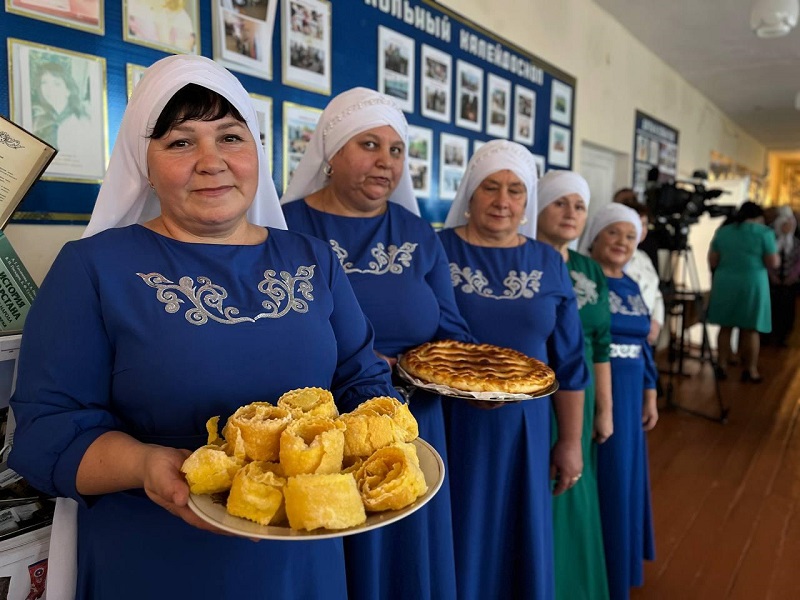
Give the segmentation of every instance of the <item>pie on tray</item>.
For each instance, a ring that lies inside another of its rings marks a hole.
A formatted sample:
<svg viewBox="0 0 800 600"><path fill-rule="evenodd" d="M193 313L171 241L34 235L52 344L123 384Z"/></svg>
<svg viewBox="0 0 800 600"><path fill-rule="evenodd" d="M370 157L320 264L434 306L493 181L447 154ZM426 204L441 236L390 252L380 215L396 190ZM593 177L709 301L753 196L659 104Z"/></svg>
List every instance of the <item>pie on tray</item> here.
<svg viewBox="0 0 800 600"><path fill-rule="evenodd" d="M550 388L555 383L555 373L545 363L512 349L488 344L465 343L452 340L442 340L423 344L404 354L399 365L410 375L428 383L446 386L456 390L468 392L497 392L509 394L534 394Z"/></svg>

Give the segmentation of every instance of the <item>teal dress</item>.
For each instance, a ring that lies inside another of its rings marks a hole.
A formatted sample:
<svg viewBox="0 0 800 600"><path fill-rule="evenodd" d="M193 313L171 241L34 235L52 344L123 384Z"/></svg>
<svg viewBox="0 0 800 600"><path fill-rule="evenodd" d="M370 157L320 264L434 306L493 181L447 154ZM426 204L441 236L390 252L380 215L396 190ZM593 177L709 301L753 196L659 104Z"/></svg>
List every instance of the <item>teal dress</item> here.
<svg viewBox="0 0 800 600"><path fill-rule="evenodd" d="M711 323L726 327L735 327L767 333L771 332L771 312L768 273L763 261L764 255L776 253L776 243L774 231L765 225L750 222L722 226L718 229L711 243L711 250L719 254L720 260L713 277L707 319Z"/></svg>
<svg viewBox="0 0 800 600"><path fill-rule="evenodd" d="M583 329L585 358L591 380L585 391L582 443L584 467L582 477L575 486L553 499L554 539L556 585L556 598L562 600L607 600L609 596L597 487L597 447L592 441L595 407L594 363L609 362L609 346L611 342L609 301L607 281L599 265L591 258L570 250L567 266L572 281ZM558 433L553 419L554 440Z"/></svg>

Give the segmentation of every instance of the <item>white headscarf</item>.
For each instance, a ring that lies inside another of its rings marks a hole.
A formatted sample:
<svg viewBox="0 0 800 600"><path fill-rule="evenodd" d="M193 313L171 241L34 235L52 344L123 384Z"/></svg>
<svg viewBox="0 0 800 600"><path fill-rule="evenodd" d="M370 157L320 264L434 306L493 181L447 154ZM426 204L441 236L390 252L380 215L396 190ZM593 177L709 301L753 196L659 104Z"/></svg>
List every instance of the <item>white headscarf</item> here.
<svg viewBox="0 0 800 600"><path fill-rule="evenodd" d="M612 202L598 209L588 225L580 244L580 252L589 256L589 251L598 234L605 228L613 223L622 222L630 223L635 227L637 244L641 236L642 223L639 214L633 209L622 204Z"/></svg>
<svg viewBox="0 0 800 600"><path fill-rule="evenodd" d="M392 127L406 144L408 136L408 125L403 112L391 98L376 91L361 87L357 87L344 92L333 98L324 110L303 156L292 177L287 188L280 201L284 204L304 198L328 186L328 177L323 170L336 153L354 136L367 130L388 125ZM399 183L389 199L418 216L420 212L414 192L406 154L402 174Z"/></svg>
<svg viewBox="0 0 800 600"><path fill-rule="evenodd" d="M578 194L583 200L587 208L589 204L591 195L588 184L584 178L577 172L564 170L550 170L538 181L537 201L538 213L540 213L549 205L561 198L570 194Z"/></svg>
<svg viewBox="0 0 800 600"><path fill-rule="evenodd" d="M465 174L460 183L454 200L451 206L444 224L445 229L465 225L467 221L466 214L473 194L486 177L501 170L510 170L526 185L527 201L523 222L517 230L522 234L535 240L537 208L537 173L535 160L530 152L520 144L505 140L491 140L479 148L469 161Z"/></svg>
<svg viewBox="0 0 800 600"><path fill-rule="evenodd" d="M245 89L234 75L208 58L192 55L175 55L158 61L148 68L135 89L125 111L106 173L89 223L82 237L87 237L104 230L147 221L160 215L160 202L148 184L147 149L150 141L149 136L165 105L181 88L191 83L199 85L218 93L233 104L245 120L256 142L259 165L259 181L255 197L247 215L252 224L286 229L285 221L279 205L276 191L268 169L264 151L261 144L256 112Z"/></svg>
<svg viewBox="0 0 800 600"><path fill-rule="evenodd" d="M791 207L787 205L778 207L778 213L772 224L776 237L777 248L778 252L783 252L787 254L791 252L795 244L795 230L797 226L797 222ZM794 225L793 231L787 234L782 231L782 226L788 222L792 222Z"/></svg>

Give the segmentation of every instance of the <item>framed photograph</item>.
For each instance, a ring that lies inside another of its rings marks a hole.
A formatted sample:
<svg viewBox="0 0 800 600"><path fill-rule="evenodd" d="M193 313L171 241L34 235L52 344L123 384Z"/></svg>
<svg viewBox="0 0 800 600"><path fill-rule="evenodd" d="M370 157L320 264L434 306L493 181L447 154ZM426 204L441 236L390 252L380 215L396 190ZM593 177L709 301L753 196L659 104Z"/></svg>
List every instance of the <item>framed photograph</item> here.
<svg viewBox="0 0 800 600"><path fill-rule="evenodd" d="M450 134L442 133L440 137L439 192L440 199L454 199L458 186L465 173L468 159L468 138Z"/></svg>
<svg viewBox="0 0 800 600"><path fill-rule="evenodd" d="M5 5L7 12L97 34L102 36L105 32L104 25L104 0L6 0Z"/></svg>
<svg viewBox="0 0 800 600"><path fill-rule="evenodd" d="M549 134L548 157L548 163L553 166L568 168L570 167L571 148L571 130L557 125L551 124Z"/></svg>
<svg viewBox="0 0 800 600"><path fill-rule="evenodd" d="M659 164L659 141L654 139L649 141L649 155L648 162L655 165Z"/></svg>
<svg viewBox="0 0 800 600"><path fill-rule="evenodd" d="M510 128L511 82L500 77L490 72L487 76L487 110L486 133L496 138L509 139Z"/></svg>
<svg viewBox="0 0 800 600"><path fill-rule="evenodd" d="M413 188L417 197L428 198L431 193L431 177L433 162L432 158L433 150L433 130L426 128L409 125L408 130L408 159Z"/></svg>
<svg viewBox="0 0 800 600"><path fill-rule="evenodd" d="M545 174L546 170L546 160L544 156L536 154L532 154L536 165L537 173L537 179L541 178Z"/></svg>
<svg viewBox="0 0 800 600"><path fill-rule="evenodd" d="M272 175L273 168L272 145L272 134L273 128L272 109L273 103L272 98L257 94L251 93L249 95L256 111L258 121L260 136L260 142L265 152L269 171Z"/></svg>
<svg viewBox="0 0 800 600"><path fill-rule="evenodd" d="M285 191L292 176L303 155L320 118L323 110L288 102L283 102L283 161L282 186Z"/></svg>
<svg viewBox="0 0 800 600"><path fill-rule="evenodd" d="M554 79L552 83L551 94L551 107L550 116L551 120L568 126L571 124L572 106L572 88L564 83Z"/></svg>
<svg viewBox="0 0 800 600"><path fill-rule="evenodd" d="M272 80L272 44L278 0L212 0L213 57L215 61L230 69L267 80Z"/></svg>
<svg viewBox="0 0 800 600"><path fill-rule="evenodd" d="M526 145L533 145L535 129L536 95L534 91L519 85L515 85L514 98L514 120L513 141Z"/></svg>
<svg viewBox="0 0 800 600"><path fill-rule="evenodd" d="M184 0L180 2L156 2L152 0L123 0L123 40L174 54L199 54L200 44L199 0Z"/></svg>
<svg viewBox="0 0 800 600"><path fill-rule="evenodd" d="M486 141L474 139L476 140L473 140L473 155L487 142L484 142Z"/></svg>
<svg viewBox="0 0 800 600"><path fill-rule="evenodd" d="M378 81L377 90L393 98L404 112L414 113L415 51L415 44L413 39L383 26L378 26Z"/></svg>
<svg viewBox="0 0 800 600"><path fill-rule="evenodd" d="M422 43L421 50L421 112L422 116L446 123L451 123L452 57L447 53Z"/></svg>
<svg viewBox="0 0 800 600"><path fill-rule="evenodd" d="M10 74L11 89L10 94L12 119L34 135L58 149L58 153L45 172L42 179L92 183L100 183L105 173L107 158L106 62L104 58L70 51L9 38Z"/></svg>
<svg viewBox="0 0 800 600"><path fill-rule="evenodd" d="M283 0L282 71L282 82L287 85L326 95L331 94L331 34L332 10L331 3L326 0Z"/></svg>
<svg viewBox="0 0 800 600"><path fill-rule="evenodd" d="M636 138L636 153L635 151L636 161L647 162L649 157L649 142L646 137L641 135L637 135Z"/></svg>
<svg viewBox="0 0 800 600"><path fill-rule="evenodd" d="M146 67L131 63L126 63L126 85L127 99L129 100L135 87L138 83L144 74Z"/></svg>
<svg viewBox="0 0 800 600"><path fill-rule="evenodd" d="M457 59L456 76L456 125L474 131L482 131L483 100L483 69Z"/></svg>

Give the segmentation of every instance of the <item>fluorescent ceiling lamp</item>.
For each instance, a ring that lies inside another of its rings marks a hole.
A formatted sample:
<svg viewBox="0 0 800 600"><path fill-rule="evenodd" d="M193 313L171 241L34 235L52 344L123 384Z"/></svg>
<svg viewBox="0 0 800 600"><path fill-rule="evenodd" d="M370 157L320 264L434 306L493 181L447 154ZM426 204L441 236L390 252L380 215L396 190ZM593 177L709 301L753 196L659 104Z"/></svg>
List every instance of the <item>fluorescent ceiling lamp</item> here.
<svg viewBox="0 0 800 600"><path fill-rule="evenodd" d="M751 28L759 38L772 38L787 35L797 24L800 11L800 0L756 0L751 13Z"/></svg>

